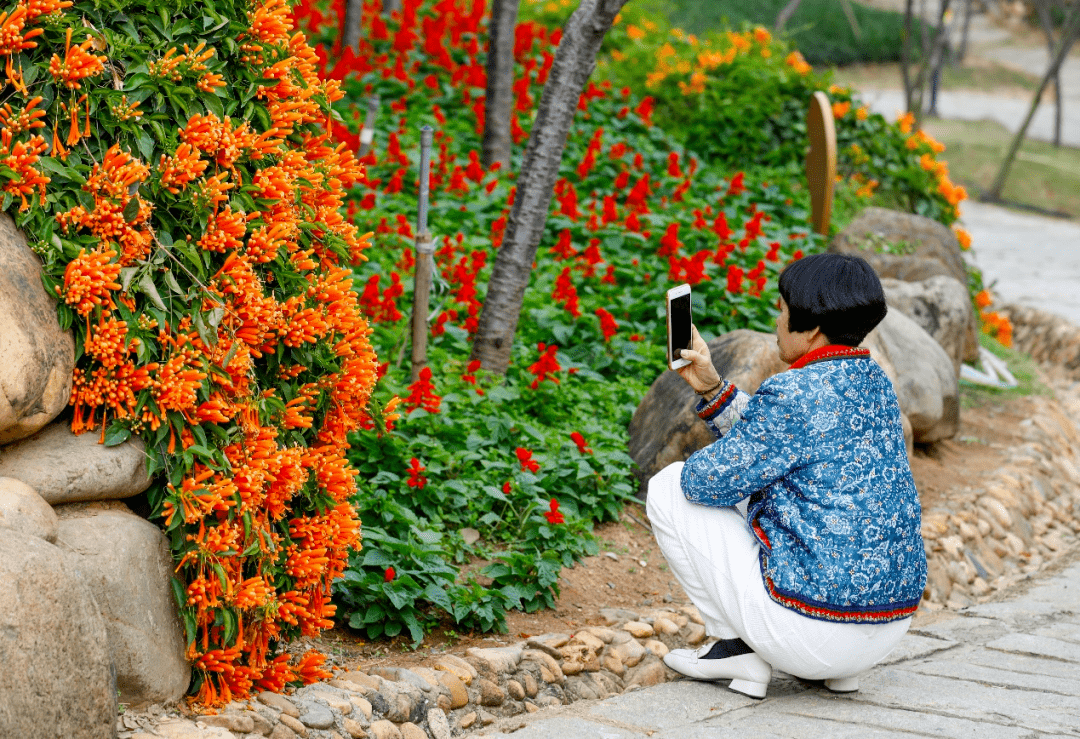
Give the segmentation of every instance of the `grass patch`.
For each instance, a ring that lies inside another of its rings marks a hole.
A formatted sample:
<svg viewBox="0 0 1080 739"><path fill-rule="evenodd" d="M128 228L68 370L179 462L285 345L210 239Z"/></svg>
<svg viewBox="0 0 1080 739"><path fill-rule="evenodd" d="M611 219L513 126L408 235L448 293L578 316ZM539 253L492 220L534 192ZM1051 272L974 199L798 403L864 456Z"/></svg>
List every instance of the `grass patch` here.
<svg viewBox="0 0 1080 739"><path fill-rule="evenodd" d="M1027 140L1022 145L1004 188L1003 197L1006 202L1040 210L1080 217L1080 149L1065 146L1056 147L1046 142ZM967 187L972 195L978 197L989 188L1007 151L1013 135L996 121L935 120L926 121L925 130L947 146L943 157L948 161L951 178Z"/></svg>
<svg viewBox="0 0 1080 739"><path fill-rule="evenodd" d="M996 403L1014 398L1033 395L1053 396L1053 390L1040 381L1037 363L1029 355L1014 349L1003 346L993 337L980 333L980 344L996 356L1004 361L1019 384L1016 388L994 388L973 384L962 379L960 383L962 408L974 408Z"/></svg>
<svg viewBox="0 0 1080 739"><path fill-rule="evenodd" d="M839 65L856 63L898 61L901 56L904 14L871 8L855 3L851 6L860 32L857 38L840 3L830 0L803 0L798 10L785 26L785 32L810 63ZM787 0L670 0L666 3L671 23L689 32L701 35L729 24L735 28L743 24L762 25L771 30Z"/></svg>

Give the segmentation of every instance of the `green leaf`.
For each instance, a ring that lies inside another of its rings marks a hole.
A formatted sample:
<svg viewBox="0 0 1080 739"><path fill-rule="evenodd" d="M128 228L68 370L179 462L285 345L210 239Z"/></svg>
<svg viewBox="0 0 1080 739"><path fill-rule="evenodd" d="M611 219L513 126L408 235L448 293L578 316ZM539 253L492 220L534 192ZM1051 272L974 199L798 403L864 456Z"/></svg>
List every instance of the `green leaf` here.
<svg viewBox="0 0 1080 739"><path fill-rule="evenodd" d="M131 436L131 432L129 429L114 423L108 429L105 434L104 441L104 446L109 447L117 446L128 440Z"/></svg>
<svg viewBox="0 0 1080 739"><path fill-rule="evenodd" d="M138 216L140 208L140 203L138 197L132 197L125 206L122 213L126 223L133 223Z"/></svg>

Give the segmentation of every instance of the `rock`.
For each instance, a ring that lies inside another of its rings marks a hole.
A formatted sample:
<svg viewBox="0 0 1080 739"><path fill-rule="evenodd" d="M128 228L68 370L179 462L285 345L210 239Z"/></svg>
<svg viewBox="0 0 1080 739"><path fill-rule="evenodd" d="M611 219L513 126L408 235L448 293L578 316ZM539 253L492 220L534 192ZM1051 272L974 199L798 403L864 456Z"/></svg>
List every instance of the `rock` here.
<svg viewBox="0 0 1080 739"><path fill-rule="evenodd" d="M916 282L908 282L892 279L883 279L882 283L885 290L887 303L890 309L899 311L915 321L942 346L953 362L955 372L959 375L961 364L965 361L977 361L979 354L978 329L975 311L966 286L950 277L941 276Z"/></svg>
<svg viewBox="0 0 1080 739"><path fill-rule="evenodd" d="M889 374L889 367L883 364L883 368L892 380L902 412L910 420L915 443L926 443L954 437L959 428L959 384L951 360L944 350L930 335L911 319L898 311L889 311L884 319L867 338L863 345L879 355L883 354L894 371Z"/></svg>
<svg viewBox="0 0 1080 739"><path fill-rule="evenodd" d="M382 682L381 678L373 677L364 672L354 671L339 674L338 679L346 682L350 682L365 690L378 690L382 687Z"/></svg>
<svg viewBox="0 0 1080 739"><path fill-rule="evenodd" d="M471 545L476 543L480 538L480 532L473 528L462 528L460 533L466 545Z"/></svg>
<svg viewBox="0 0 1080 739"><path fill-rule="evenodd" d="M622 633L611 629L593 626L582 629L582 631L590 634L601 640L604 644L610 644L615 639L617 634Z"/></svg>
<svg viewBox="0 0 1080 739"><path fill-rule="evenodd" d="M476 669L466 661L454 655L444 655L437 659L434 665L434 669L446 671L452 673L468 686L472 681L477 675Z"/></svg>
<svg viewBox="0 0 1080 739"><path fill-rule="evenodd" d="M690 605L684 605L679 607L679 610L685 615L686 615L691 622L703 625L704 623L700 613L696 606Z"/></svg>
<svg viewBox="0 0 1080 739"><path fill-rule="evenodd" d="M644 642L644 646L648 651L656 656L661 658L667 654L670 651L666 644L654 639L649 639ZM702 626L702 633L704 636L704 629Z"/></svg>
<svg viewBox="0 0 1080 739"><path fill-rule="evenodd" d="M963 284L967 284L967 274L958 239L950 228L928 217L875 207L864 210L833 238L828 247L828 252L852 254L865 258L881 277L894 277L906 280L921 280L941 274L951 276ZM911 250L909 254L883 253L881 246L897 245L902 242ZM937 261L945 271L941 273L940 268L921 260Z"/></svg>
<svg viewBox="0 0 1080 739"><path fill-rule="evenodd" d="M258 694L257 699L260 703L279 710L285 715L295 718L298 718L300 714L299 709L286 697L278 693L268 691L264 691Z"/></svg>
<svg viewBox="0 0 1080 739"><path fill-rule="evenodd" d="M109 649L116 671L121 700L132 705L179 700L186 692L190 679L190 667L185 657L186 639L170 584L174 565L167 537L159 528L131 512L120 502L65 505L56 509L59 520L57 543L89 584L106 624Z"/></svg>
<svg viewBox="0 0 1080 739"><path fill-rule="evenodd" d="M330 692L329 686L317 683L307 687L308 688L302 697L317 701L321 701L333 709L344 715L349 715L353 709L353 705L349 697L345 695ZM303 722L303 715L301 719Z"/></svg>
<svg viewBox="0 0 1080 739"><path fill-rule="evenodd" d="M506 686L506 691L509 695L509 696L515 700L523 700L525 696L525 689L521 684L515 680L508 680Z"/></svg>
<svg viewBox="0 0 1080 739"><path fill-rule="evenodd" d="M435 687L419 675L409 669L398 667L378 666L371 669L372 674L393 682L404 682L424 692L429 692Z"/></svg>
<svg viewBox="0 0 1080 739"><path fill-rule="evenodd" d="M387 720L383 719L373 723L370 728L370 734L376 739L403 739L400 731L395 724Z"/></svg>
<svg viewBox="0 0 1080 739"><path fill-rule="evenodd" d="M199 717L195 723L182 718L168 719L160 723L156 728L159 735L171 739L234 739L234 735L225 728L209 725L203 722L203 717Z"/></svg>
<svg viewBox="0 0 1080 739"><path fill-rule="evenodd" d="M561 658L561 654L558 649L545 642L542 642L534 638L531 638L527 640L526 644L529 648L545 652L554 658L557 659Z"/></svg>
<svg viewBox="0 0 1080 739"><path fill-rule="evenodd" d="M16 478L31 486L50 504L129 498L147 489L150 483L146 465L146 455L141 441L133 440L111 447L102 446L96 433L74 435L66 423L55 423L29 437L4 447L0 459L0 477Z"/></svg>
<svg viewBox="0 0 1080 739"><path fill-rule="evenodd" d="M542 669L546 669L551 675L551 679L545 676L544 677L545 682L560 684L563 682L563 672L558 661L546 652L538 650L524 650L522 656L523 661L532 661L540 665Z"/></svg>
<svg viewBox="0 0 1080 739"><path fill-rule="evenodd" d="M452 673L445 671L440 671L440 683L449 691L450 707L453 709L461 708L467 704L469 699L465 683Z"/></svg>
<svg viewBox="0 0 1080 739"><path fill-rule="evenodd" d="M636 473L643 484L638 497L644 497L646 483L654 474L672 462L684 460L695 451L715 441L707 426L701 422L693 410L697 399L691 388L675 372L665 371L657 378L636 410L629 426L629 453L639 467ZM741 329L730 332L708 342L713 363L719 373L746 393L753 394L765 379L784 370L788 366L780 360L775 335Z"/></svg>
<svg viewBox="0 0 1080 739"><path fill-rule="evenodd" d="M47 294L41 279L41 263L9 216L4 214L0 216L0 317L0 356L3 360L0 364L0 444L6 444L33 434L51 421L67 406L71 392L72 373L74 366L74 340L71 332L62 330L57 317L56 296Z"/></svg>
<svg viewBox="0 0 1080 739"><path fill-rule="evenodd" d="M636 638L644 638L653 636L655 632L653 626L642 622L635 621L624 624L622 628Z"/></svg>
<svg viewBox="0 0 1080 739"><path fill-rule="evenodd" d="M303 703L303 709L299 718L300 722L307 727L315 729L328 729L334 726L335 722L335 717L333 711L327 706L321 703L313 701Z"/></svg>
<svg viewBox="0 0 1080 739"><path fill-rule="evenodd" d="M448 720L445 712L438 709L431 709L428 713L427 718L428 728L431 735L432 739L450 739L451 732Z"/></svg>
<svg viewBox="0 0 1080 739"><path fill-rule="evenodd" d="M414 723L410 722L405 722L399 728L402 739L428 739L428 736L426 732Z"/></svg>
<svg viewBox="0 0 1080 739"><path fill-rule="evenodd" d="M307 728L299 719L284 713L279 718L280 724L287 727L298 736L302 737L306 737L308 732Z"/></svg>
<svg viewBox="0 0 1080 739"><path fill-rule="evenodd" d="M540 710L538 706L533 703L529 701L525 701L524 704L527 713L534 713Z"/></svg>
<svg viewBox="0 0 1080 739"><path fill-rule="evenodd" d="M669 635L673 635L679 632L679 626L672 621L665 617L657 617L653 625L653 628L656 633Z"/></svg>
<svg viewBox="0 0 1080 739"><path fill-rule="evenodd" d="M633 667L637 665L646 654L646 648L637 641L632 639L624 643L614 646L609 649L610 653L618 659L623 664L627 667Z"/></svg>
<svg viewBox="0 0 1080 739"><path fill-rule="evenodd" d="M387 698L388 706L386 713L386 718L395 723L402 723L409 720L417 703L408 695L404 693L398 693L395 695Z"/></svg>
<svg viewBox="0 0 1080 739"><path fill-rule="evenodd" d="M489 648L470 648L466 650L466 656L484 662L495 674L509 673L515 671L521 659L523 649L521 645L511 647Z"/></svg>
<svg viewBox="0 0 1080 739"><path fill-rule="evenodd" d="M485 706L497 706L502 704L506 698L506 692L502 687L491 681L480 677L476 682L477 687L479 691L479 704Z"/></svg>
<svg viewBox="0 0 1080 739"><path fill-rule="evenodd" d="M604 618L606 623L610 626L621 624L630 621L636 621L639 617L637 613L628 610L617 608L605 608L600 610L600 615Z"/></svg>
<svg viewBox="0 0 1080 739"><path fill-rule="evenodd" d="M649 657L632 670L628 672L624 679L625 686L638 685L642 687L648 687L662 683L666 681L666 668L658 657Z"/></svg>
<svg viewBox="0 0 1080 739"><path fill-rule="evenodd" d="M0 477L0 529L9 529L19 531L55 543L57 532L57 517L51 506L31 487L23 482L14 478Z"/></svg>
<svg viewBox="0 0 1080 739"><path fill-rule="evenodd" d="M495 722L496 718L495 716L488 712L480 709L479 714L479 719L482 725L487 726Z"/></svg>
<svg viewBox="0 0 1080 739"><path fill-rule="evenodd" d="M686 637L688 644L692 645L696 645L700 643L705 639L706 633L705 629L701 624L692 623L688 625Z"/></svg>
<svg viewBox="0 0 1080 739"><path fill-rule="evenodd" d="M257 711L253 710L244 714L251 717L253 724L253 732L265 736L269 736L273 729L274 723Z"/></svg>
<svg viewBox="0 0 1080 739"><path fill-rule="evenodd" d="M283 723L278 723L269 736L269 739L296 739L297 735L296 733Z"/></svg>
<svg viewBox="0 0 1080 739"><path fill-rule="evenodd" d="M0 533L0 729L0 736L22 739L50 739L72 737L91 739L114 737L117 706L115 679L107 646L105 623L84 578L59 548L38 537L12 530Z"/></svg>
<svg viewBox="0 0 1080 739"><path fill-rule="evenodd" d="M222 713L224 714L200 716L199 721L207 726L223 728L236 733L248 733L254 731L254 720L249 716L233 713Z"/></svg>
<svg viewBox="0 0 1080 739"><path fill-rule="evenodd" d="M462 715L459 720L459 725L461 729L466 729L472 726L478 718L476 712L469 712L469 713Z"/></svg>
<svg viewBox="0 0 1080 739"><path fill-rule="evenodd" d="M531 698L537 695L539 687L534 676L529 672L524 672L522 677L523 685L526 695Z"/></svg>
<svg viewBox="0 0 1080 739"><path fill-rule="evenodd" d="M601 656L600 661L601 669L606 670L616 675L621 676L625 673L626 667L622 662L617 655L608 653Z"/></svg>
<svg viewBox="0 0 1080 739"><path fill-rule="evenodd" d="M572 641L566 646L571 647L577 644L584 645L590 651L594 653L598 653L605 647L605 642L592 634L588 631L583 630L574 635Z"/></svg>
<svg viewBox="0 0 1080 739"><path fill-rule="evenodd" d="M367 739L368 733L365 725L351 718L343 718L343 727L352 739Z"/></svg>

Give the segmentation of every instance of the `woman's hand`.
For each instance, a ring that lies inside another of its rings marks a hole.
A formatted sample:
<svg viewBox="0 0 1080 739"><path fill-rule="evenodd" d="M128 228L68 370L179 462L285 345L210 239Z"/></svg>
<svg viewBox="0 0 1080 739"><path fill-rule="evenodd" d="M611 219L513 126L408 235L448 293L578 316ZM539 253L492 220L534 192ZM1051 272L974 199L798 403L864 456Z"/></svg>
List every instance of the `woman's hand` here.
<svg viewBox="0 0 1080 739"><path fill-rule="evenodd" d="M691 364L687 365L676 370L683 379L699 394L717 386L720 382L720 378L712 363L709 349L707 344L701 337L696 327L692 325L692 349L684 349L679 353L683 359L691 360Z"/></svg>

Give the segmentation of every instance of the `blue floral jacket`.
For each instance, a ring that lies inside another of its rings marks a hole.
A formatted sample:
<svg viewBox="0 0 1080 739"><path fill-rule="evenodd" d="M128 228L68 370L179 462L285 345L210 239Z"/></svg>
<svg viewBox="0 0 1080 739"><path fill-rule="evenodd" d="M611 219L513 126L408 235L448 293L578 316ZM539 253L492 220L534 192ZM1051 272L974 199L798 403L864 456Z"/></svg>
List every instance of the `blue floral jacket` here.
<svg viewBox="0 0 1080 739"><path fill-rule="evenodd" d="M761 545L759 566L772 600L812 618L842 622L887 622L912 616L920 601L926 580L926 560L921 530L921 509L907 457L898 402L890 380L864 349L836 351L824 355L766 380L752 398L726 382L713 401L699 403L697 411L720 440L692 454L682 470L682 490L689 501L709 506L731 506L749 496L747 523Z"/></svg>

